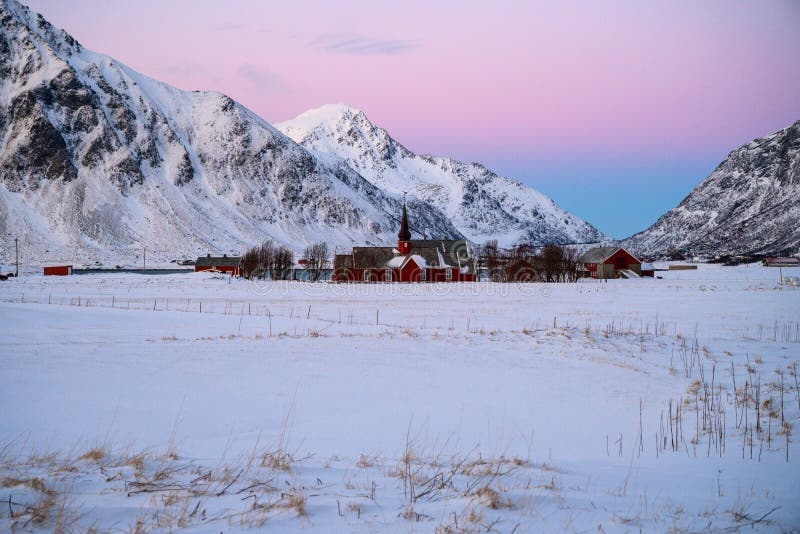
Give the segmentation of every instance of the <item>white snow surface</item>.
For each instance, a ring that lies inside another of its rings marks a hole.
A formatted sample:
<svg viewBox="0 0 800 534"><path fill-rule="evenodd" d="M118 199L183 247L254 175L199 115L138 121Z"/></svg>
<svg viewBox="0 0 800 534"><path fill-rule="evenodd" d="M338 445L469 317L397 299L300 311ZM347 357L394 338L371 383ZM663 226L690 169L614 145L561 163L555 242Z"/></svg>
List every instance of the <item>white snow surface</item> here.
<svg viewBox="0 0 800 534"><path fill-rule="evenodd" d="M502 247L525 242L545 244L552 242L569 243L593 243L608 239L589 224L559 207L552 199L517 181L499 176L477 163L462 163L449 158L415 154L393 139L387 131L372 124L363 112L343 104L330 104L306 112L291 120L276 124L277 128L295 141L312 150L339 157L377 187L396 194L406 192L436 207L448 216L461 233L476 244L496 238Z"/></svg>
<svg viewBox="0 0 800 534"><path fill-rule="evenodd" d="M0 529L53 530L58 519L79 528L164 531L209 532L270 528L282 532L450 532L615 531L794 530L800 527L800 453L795 436L800 418L796 371L800 345L800 288L778 285L778 270L757 266L721 267L702 264L697 271L658 272L664 279L585 281L575 284L318 284L249 281L202 273L157 276L122 274L44 277L32 271L0 284L0 503ZM64 506L35 521L33 511L48 494Z"/></svg>

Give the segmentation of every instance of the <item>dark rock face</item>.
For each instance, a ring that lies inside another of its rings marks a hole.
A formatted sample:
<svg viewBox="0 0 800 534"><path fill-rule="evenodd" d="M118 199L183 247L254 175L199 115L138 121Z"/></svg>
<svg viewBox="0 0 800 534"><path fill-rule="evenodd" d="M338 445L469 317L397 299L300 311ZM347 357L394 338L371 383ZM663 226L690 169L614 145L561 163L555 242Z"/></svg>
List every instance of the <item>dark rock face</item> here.
<svg viewBox="0 0 800 534"><path fill-rule="evenodd" d="M191 163L188 153L184 153L177 171L175 182L176 185L184 185L193 179L194 175L194 169Z"/></svg>
<svg viewBox="0 0 800 534"><path fill-rule="evenodd" d="M0 167L0 180L12 191L19 191L27 187L37 188L40 181L60 179L70 181L77 178L77 169L73 163L64 138L59 131L48 119L34 91L29 91L18 96L11 102L10 109L11 128L10 137L19 139L13 150L3 157Z"/></svg>
<svg viewBox="0 0 800 534"><path fill-rule="evenodd" d="M800 120L792 125L769 136L757 139L731 152L723 162L675 208L664 215L650 228L625 240L628 246L644 255L659 255L674 251L689 255L713 256L767 254L792 254L800 251Z"/></svg>

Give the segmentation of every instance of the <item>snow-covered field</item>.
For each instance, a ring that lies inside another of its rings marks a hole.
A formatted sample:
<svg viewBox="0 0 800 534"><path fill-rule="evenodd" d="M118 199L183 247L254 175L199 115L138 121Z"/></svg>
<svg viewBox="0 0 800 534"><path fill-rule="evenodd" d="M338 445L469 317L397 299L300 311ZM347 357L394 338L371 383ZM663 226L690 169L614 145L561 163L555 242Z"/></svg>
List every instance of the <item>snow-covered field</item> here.
<svg viewBox="0 0 800 534"><path fill-rule="evenodd" d="M76 530L226 532L262 527L281 531L469 532L730 530L794 530L800 528L800 450L796 438L800 415L797 362L800 357L800 288L778 285L778 270L756 267L700 266L700 270L665 272L664 278L559 284L347 285L253 282L202 274L148 276L124 274L48 277L32 274L0 284L0 530L49 531L65 526Z"/></svg>

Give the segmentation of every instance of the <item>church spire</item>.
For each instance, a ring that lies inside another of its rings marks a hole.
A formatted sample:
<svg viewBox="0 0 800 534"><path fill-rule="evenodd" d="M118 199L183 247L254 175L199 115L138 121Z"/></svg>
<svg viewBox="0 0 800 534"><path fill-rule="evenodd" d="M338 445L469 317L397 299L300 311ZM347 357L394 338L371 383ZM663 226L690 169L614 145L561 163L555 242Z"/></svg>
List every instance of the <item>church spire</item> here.
<svg viewBox="0 0 800 534"><path fill-rule="evenodd" d="M410 247L410 243L411 235L408 226L406 204L405 195L407 194L404 192L401 222L400 230L398 234L398 247L401 253L406 254Z"/></svg>
<svg viewBox="0 0 800 534"><path fill-rule="evenodd" d="M402 210L401 225L400 230L398 234L398 239L401 241L408 241L411 239L411 235L408 226L406 205L405 196L404 192L404 197Z"/></svg>

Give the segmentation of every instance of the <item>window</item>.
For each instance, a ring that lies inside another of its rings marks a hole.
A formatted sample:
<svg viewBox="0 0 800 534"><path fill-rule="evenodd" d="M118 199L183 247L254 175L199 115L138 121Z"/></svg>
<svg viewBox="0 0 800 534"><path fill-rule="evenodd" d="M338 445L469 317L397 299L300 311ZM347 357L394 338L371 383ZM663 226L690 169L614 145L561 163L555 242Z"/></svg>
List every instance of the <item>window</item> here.
<svg viewBox="0 0 800 534"><path fill-rule="evenodd" d="M451 281L452 279L452 269L446 269L445 274L446 279L447 281Z"/></svg>
<svg viewBox="0 0 800 534"><path fill-rule="evenodd" d="M424 268L420 270L420 281L426 281L426 268L425 270Z"/></svg>
<svg viewBox="0 0 800 534"><path fill-rule="evenodd" d="M366 282L370 281L370 276L371 274L369 270L365 270L364 273L364 281Z"/></svg>
<svg viewBox="0 0 800 534"><path fill-rule="evenodd" d="M386 269L385 272L385 281L392 281L392 270L390 269Z"/></svg>

